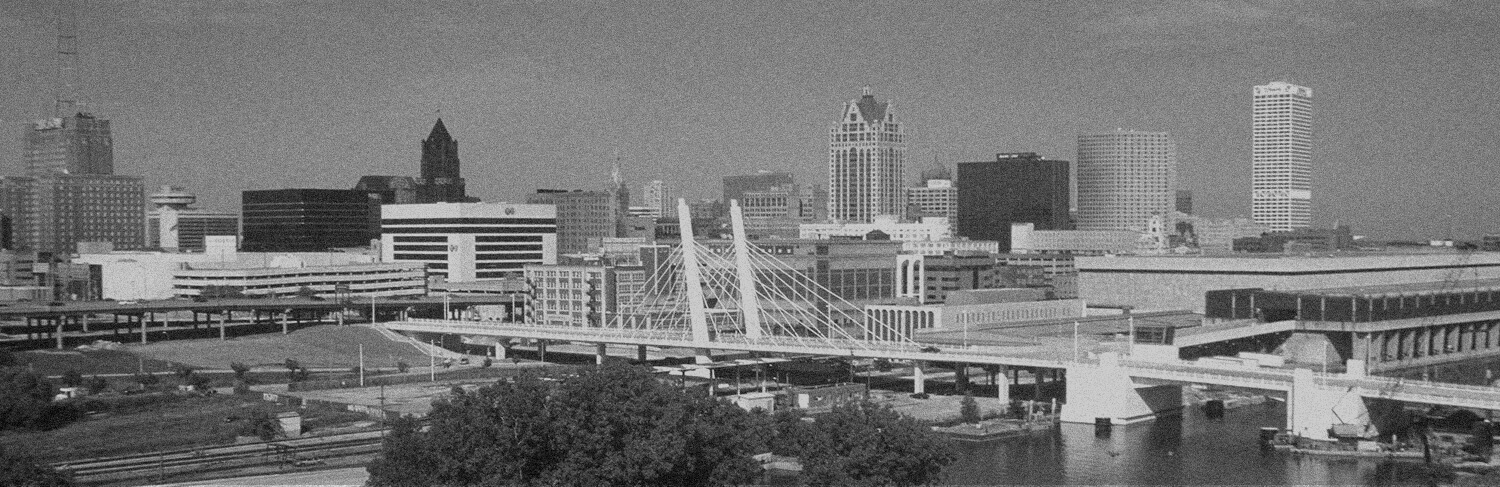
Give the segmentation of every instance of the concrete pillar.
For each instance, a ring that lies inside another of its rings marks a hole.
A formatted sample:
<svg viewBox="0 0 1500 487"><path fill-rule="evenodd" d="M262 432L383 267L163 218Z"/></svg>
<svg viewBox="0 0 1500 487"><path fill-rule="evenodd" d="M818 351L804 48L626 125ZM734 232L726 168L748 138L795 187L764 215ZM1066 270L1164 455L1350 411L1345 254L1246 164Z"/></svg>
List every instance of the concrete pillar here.
<svg viewBox="0 0 1500 487"><path fill-rule="evenodd" d="M494 350L494 357L498 360L503 360L507 358L507 349L501 344L498 343L493 346Z"/></svg>
<svg viewBox="0 0 1500 487"><path fill-rule="evenodd" d="M1369 361L1371 352L1371 343L1373 334L1367 333L1351 333L1351 349L1350 358Z"/></svg>
<svg viewBox="0 0 1500 487"><path fill-rule="evenodd" d="M82 315L80 320L83 332L88 334L89 330L89 315Z"/></svg>
<svg viewBox="0 0 1500 487"><path fill-rule="evenodd" d="M546 340L537 340L537 345L538 357L539 361L545 362L545 358L546 348L547 343Z"/></svg>
<svg viewBox="0 0 1500 487"><path fill-rule="evenodd" d="M703 349L695 349L695 363L702 364L712 363L714 360L709 349Z"/></svg>
<svg viewBox="0 0 1500 487"><path fill-rule="evenodd" d="M637 348L637 361L644 361L648 360L647 351L647 347L644 345L639 345Z"/></svg>
<svg viewBox="0 0 1500 487"><path fill-rule="evenodd" d="M1003 368L997 373L996 380L991 381L997 387L997 399L1002 400L1002 408L1007 407L1010 397L1010 383L1005 376L1007 373L1005 368Z"/></svg>
<svg viewBox="0 0 1500 487"><path fill-rule="evenodd" d="M914 362L912 366L913 374L913 389L915 394L920 394L925 393L925 379L921 364L916 362Z"/></svg>
<svg viewBox="0 0 1500 487"><path fill-rule="evenodd" d="M1326 386L1318 383L1310 369L1296 369L1293 373L1293 384L1287 400L1288 427L1293 433L1303 437L1318 440L1329 440L1328 429L1335 424L1356 424L1368 426L1370 418L1361 396L1349 393L1348 388Z"/></svg>
<svg viewBox="0 0 1500 487"><path fill-rule="evenodd" d="M1418 336L1417 341L1419 356L1426 357L1431 355L1431 350L1432 330L1428 327L1423 327L1416 330Z"/></svg>
<svg viewBox="0 0 1500 487"><path fill-rule="evenodd" d="M57 323L55 334L56 347L59 351L64 348L64 340L63 342L64 328L65 320L60 318Z"/></svg>
<svg viewBox="0 0 1500 487"><path fill-rule="evenodd" d="M218 323L220 339L225 340L227 339L226 334L226 324L228 317L229 312L227 310L220 314Z"/></svg>
<svg viewBox="0 0 1500 487"><path fill-rule="evenodd" d="M603 365L607 357L607 344L603 343L597 343L596 346L596 365Z"/></svg>
<svg viewBox="0 0 1500 487"><path fill-rule="evenodd" d="M958 365L954 368L955 378L955 388L958 393L963 393L969 391L968 364L955 364Z"/></svg>
<svg viewBox="0 0 1500 487"><path fill-rule="evenodd" d="M289 316L290 312L282 313L280 321L283 335L289 334Z"/></svg>
<svg viewBox="0 0 1500 487"><path fill-rule="evenodd" d="M1130 377L1118 364L1119 356L1114 352L1101 353L1099 365L1080 365L1068 368L1066 375L1069 382L1068 401L1062 408L1060 420L1065 422L1095 424L1098 418L1108 419L1111 424L1128 424L1153 419L1158 415L1182 409L1182 389L1180 385L1137 386Z"/></svg>
<svg viewBox="0 0 1500 487"><path fill-rule="evenodd" d="M140 322L141 343L146 345L147 341L147 334L146 321L144 320L144 316L137 316L133 318Z"/></svg>
<svg viewBox="0 0 1500 487"><path fill-rule="evenodd" d="M1020 369L1012 368L1008 370L1011 375L1011 380L1013 385L1018 386L1020 385Z"/></svg>

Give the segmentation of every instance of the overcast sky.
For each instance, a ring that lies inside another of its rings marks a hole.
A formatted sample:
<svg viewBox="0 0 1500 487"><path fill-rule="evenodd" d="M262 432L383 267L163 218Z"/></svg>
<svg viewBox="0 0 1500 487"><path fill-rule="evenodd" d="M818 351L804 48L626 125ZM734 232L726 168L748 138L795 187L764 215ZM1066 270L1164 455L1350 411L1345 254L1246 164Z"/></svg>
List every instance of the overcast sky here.
<svg viewBox="0 0 1500 487"><path fill-rule="evenodd" d="M1316 225L1351 224L1359 234L1395 238L1500 233L1500 93L1500 9L1491 1L1346 1L894 2L470 2L89 0L80 2L81 94L92 113L113 120L117 173L145 176L148 185L177 184L199 194L202 207L236 211L241 190L298 187L348 188L363 174L417 175L421 143L439 112L457 140L470 193L490 201L519 201L536 188L602 188L617 152L635 193L646 180L663 179L693 198L719 196L721 176L764 169L792 171L800 182L825 182L828 126L865 84L894 107L910 136L908 179L932 164L991 159L996 152L1035 151L1049 158L1074 160L1079 133L1120 128L1170 132L1177 142L1181 187L1193 190L1198 213L1218 217L1249 216L1251 86L1286 79L1314 89L1314 212ZM56 23L50 0L0 0L0 123L14 135L0 137L0 174L20 174L20 124L51 113Z"/></svg>

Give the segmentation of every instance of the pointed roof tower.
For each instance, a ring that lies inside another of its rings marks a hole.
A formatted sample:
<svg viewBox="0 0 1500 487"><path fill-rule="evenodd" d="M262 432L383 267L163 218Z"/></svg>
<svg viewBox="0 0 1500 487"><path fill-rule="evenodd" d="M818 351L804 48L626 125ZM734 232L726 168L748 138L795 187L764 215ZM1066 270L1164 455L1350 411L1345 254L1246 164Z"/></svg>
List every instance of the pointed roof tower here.
<svg viewBox="0 0 1500 487"><path fill-rule="evenodd" d="M438 118L427 139L429 141L439 140L444 141L453 140L441 118Z"/></svg>

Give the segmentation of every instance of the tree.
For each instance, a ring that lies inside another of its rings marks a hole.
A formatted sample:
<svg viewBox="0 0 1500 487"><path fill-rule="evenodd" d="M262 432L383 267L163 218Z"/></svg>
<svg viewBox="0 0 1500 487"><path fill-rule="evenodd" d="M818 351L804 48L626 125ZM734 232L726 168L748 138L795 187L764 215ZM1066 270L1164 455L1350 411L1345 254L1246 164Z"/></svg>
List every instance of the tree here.
<svg viewBox="0 0 1500 487"><path fill-rule="evenodd" d="M133 375L134 380L140 384L143 390L160 382L160 378L153 374L149 373L137 373Z"/></svg>
<svg viewBox="0 0 1500 487"><path fill-rule="evenodd" d="M94 375L88 380L87 387L90 394L98 394L106 390L110 386L107 380L97 375Z"/></svg>
<svg viewBox="0 0 1500 487"><path fill-rule="evenodd" d="M265 441L270 441L282 435L283 433L280 422L267 411L258 409L251 412L241 425L239 434L243 436L253 436Z"/></svg>
<svg viewBox="0 0 1500 487"><path fill-rule="evenodd" d="M812 485L835 485L846 486L879 485L912 486L934 484L941 480L941 469L954 461L956 455L946 441L916 420L901 416L889 407L863 401L834 407L832 411L811 422L802 421L794 415L778 415L779 453L797 455L803 466L803 480Z"/></svg>
<svg viewBox="0 0 1500 487"><path fill-rule="evenodd" d="M409 364L403 360L397 360L396 367L400 373L406 373L410 368L410 364Z"/></svg>
<svg viewBox="0 0 1500 487"><path fill-rule="evenodd" d="M36 426L46 413L54 393L52 384L38 374L19 368L0 369L0 430L15 428L27 428Z"/></svg>
<svg viewBox="0 0 1500 487"><path fill-rule="evenodd" d="M237 381L242 382L248 382L248 378L247 375L250 370L249 366L240 362L231 362L230 367L234 374Z"/></svg>
<svg viewBox="0 0 1500 487"><path fill-rule="evenodd" d="M0 349L0 367L9 367L19 365L19 360L9 349Z"/></svg>
<svg viewBox="0 0 1500 487"><path fill-rule="evenodd" d="M66 387L77 387L83 384L83 376L77 370L69 369L63 373L59 381Z"/></svg>
<svg viewBox="0 0 1500 487"><path fill-rule="evenodd" d="M0 485L13 486L44 487L56 487L76 485L69 475L57 471L48 465L40 462L24 453L13 453L0 446Z"/></svg>
<svg viewBox="0 0 1500 487"><path fill-rule="evenodd" d="M750 456L764 449L761 432L768 426L764 416L756 415L717 399L688 393L657 381L649 372L619 364L609 364L551 384L529 374L471 391L457 391L445 400L435 402L428 416L429 430L423 433L398 421L385 442L381 456L369 466L370 485L460 485L481 484L595 485L733 485L754 482L762 471Z"/></svg>
<svg viewBox="0 0 1500 487"><path fill-rule="evenodd" d="M965 423L977 423L981 421L981 414L979 406L973 396L969 394L965 394L960 404L960 414L961 420Z"/></svg>

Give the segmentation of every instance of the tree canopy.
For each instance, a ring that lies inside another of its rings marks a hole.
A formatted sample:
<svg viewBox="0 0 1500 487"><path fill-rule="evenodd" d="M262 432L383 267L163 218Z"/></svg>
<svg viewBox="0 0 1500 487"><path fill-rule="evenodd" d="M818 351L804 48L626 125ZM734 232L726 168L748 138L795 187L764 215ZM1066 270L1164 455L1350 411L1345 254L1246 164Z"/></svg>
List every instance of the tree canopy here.
<svg viewBox="0 0 1500 487"><path fill-rule="evenodd" d="M44 378L39 375L19 367L0 368L0 430L19 427L35 427L43 418L54 394L53 385Z"/></svg>
<svg viewBox="0 0 1500 487"><path fill-rule="evenodd" d="M409 418L395 422L380 457L369 466L370 485L736 485L758 480L761 470L751 456L766 449L762 433L768 430L768 419L710 397L687 393L660 382L643 370L623 365L609 365L550 383L532 375L466 392L458 391L445 401L436 401L429 416L429 431L422 432Z"/></svg>
<svg viewBox="0 0 1500 487"><path fill-rule="evenodd" d="M776 416L777 432L776 453L798 457L803 465L803 480L810 485L843 486L910 486L934 484L941 480L941 469L956 460L956 455L945 439L932 433L922 422L900 415L887 406L864 402L836 406L827 414L817 416L814 421L804 421L795 411Z"/></svg>
<svg viewBox="0 0 1500 487"><path fill-rule="evenodd" d="M61 473L23 453L7 451L4 447L0 447L0 485L11 486L38 487L60 487L76 485L68 474Z"/></svg>

